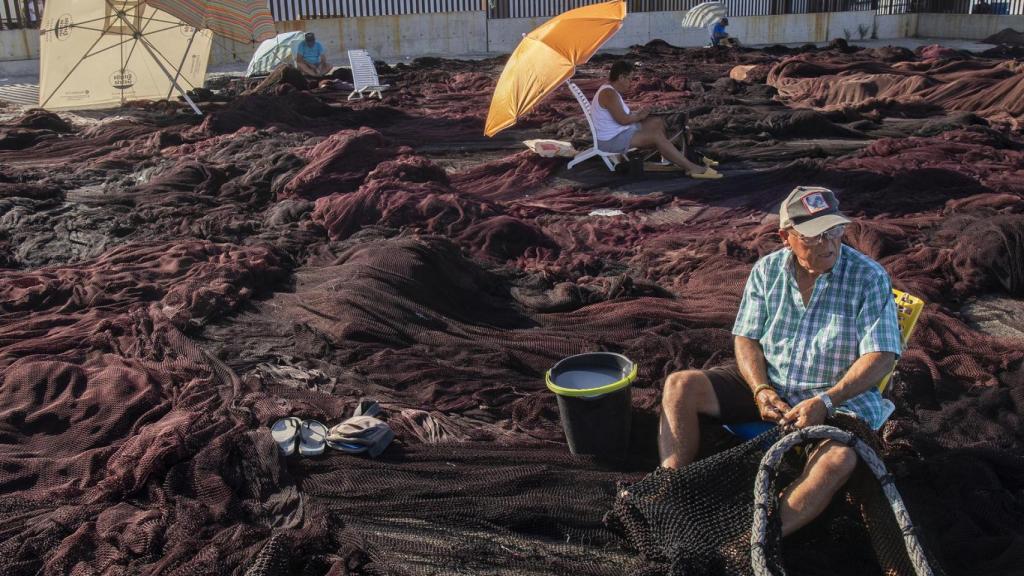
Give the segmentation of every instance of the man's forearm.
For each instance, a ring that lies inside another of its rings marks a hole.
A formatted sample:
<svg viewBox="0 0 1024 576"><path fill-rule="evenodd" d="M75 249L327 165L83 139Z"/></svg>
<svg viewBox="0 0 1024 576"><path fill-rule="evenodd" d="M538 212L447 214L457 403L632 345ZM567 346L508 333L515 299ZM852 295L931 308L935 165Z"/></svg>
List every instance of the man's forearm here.
<svg viewBox="0 0 1024 576"><path fill-rule="evenodd" d="M758 341L737 335L734 340L735 353L739 370L751 391L761 384L771 384L768 378L766 362L763 349Z"/></svg>
<svg viewBox="0 0 1024 576"><path fill-rule="evenodd" d="M828 390L828 394L834 405L837 406L869 390L878 384L893 367L895 360L895 355L890 352L874 352L860 356L835 386Z"/></svg>

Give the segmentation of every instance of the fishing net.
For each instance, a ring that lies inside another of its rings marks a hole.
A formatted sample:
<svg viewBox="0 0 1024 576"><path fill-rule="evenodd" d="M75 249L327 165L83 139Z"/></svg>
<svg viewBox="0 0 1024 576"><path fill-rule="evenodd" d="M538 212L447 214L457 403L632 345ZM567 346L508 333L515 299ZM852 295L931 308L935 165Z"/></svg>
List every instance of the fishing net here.
<svg viewBox="0 0 1024 576"><path fill-rule="evenodd" d="M910 558L892 506L881 489L879 481L862 461L843 491L810 529L799 532L784 543L781 537L777 494L800 474L806 458L806 450L790 451L771 475L770 493L766 497L768 524L760 542L764 542L763 559L752 564L751 554L756 502L751 480L762 470L767 449L789 432L777 427L749 441L697 461L681 469L660 468L637 484L621 485L616 503L606 521L622 532L647 562L643 570L664 574L760 574L877 573L914 575L919 567L941 575L933 557L918 567ZM840 414L826 423L854 432L872 451L880 448L876 437L862 422Z"/></svg>
<svg viewBox="0 0 1024 576"><path fill-rule="evenodd" d="M897 76L991 88L1021 76L1017 68L990 60L925 60L903 50L684 50L657 43L630 52L642 64L630 105L667 107L689 118L695 145L723 163L724 180L698 181L675 175L617 176L597 161L566 171L565 162L524 151L521 140L578 133L580 109L568 90L557 91L515 127L488 141L481 133L492 86L504 62L420 60L383 70L392 88L384 100L349 103L330 83L303 91L283 77L248 93L221 93L201 120L177 103L133 103L114 114L15 113L0 123L0 496L0 574L657 574L685 564L727 572L745 557L736 535L751 526L740 510L722 509L720 555L689 553L666 528L645 540L605 518L625 485L684 487L675 474L645 477L657 467L656 439L661 382L674 370L713 367L731 359L731 326L745 280L756 259L778 248L777 204L797 184L831 186L854 221L844 241L886 266L896 286L929 302L890 391L898 410L880 432L882 453L938 566L953 575L1015 575L1023 563L1024 346L1017 311L1021 291L1022 141L1013 124L1016 92L933 91L928 103L902 97L864 104L856 90L799 102L792 96L809 77L855 68L881 85ZM544 371L566 355L593 350L619 351L639 363L629 458L618 463L569 456ZM890 571L884 546L899 539L862 518L860 503L839 497L820 520L783 541L775 559L791 574L862 575ZM282 457L267 430L278 417L297 416L336 425L365 397L377 399L398 439L377 460L333 452L318 458ZM707 442L695 471L706 485L736 486L715 496L742 507L754 487L739 488L757 450L724 436ZM603 82L610 57L601 56L576 75L588 96ZM735 65L758 67L744 82L726 78ZM758 82L766 69L784 80L778 88Z"/></svg>

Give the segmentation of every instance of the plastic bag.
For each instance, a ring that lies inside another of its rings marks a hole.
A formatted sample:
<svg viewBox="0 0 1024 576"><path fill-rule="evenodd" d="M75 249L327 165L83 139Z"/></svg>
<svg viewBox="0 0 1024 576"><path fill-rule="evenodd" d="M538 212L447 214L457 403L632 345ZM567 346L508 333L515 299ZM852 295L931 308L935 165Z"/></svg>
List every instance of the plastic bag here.
<svg viewBox="0 0 1024 576"><path fill-rule="evenodd" d="M543 157L553 157L557 156L570 158L575 156L577 152L574 148L571 143L562 141L547 139L535 139L523 141L526 146L539 155Z"/></svg>

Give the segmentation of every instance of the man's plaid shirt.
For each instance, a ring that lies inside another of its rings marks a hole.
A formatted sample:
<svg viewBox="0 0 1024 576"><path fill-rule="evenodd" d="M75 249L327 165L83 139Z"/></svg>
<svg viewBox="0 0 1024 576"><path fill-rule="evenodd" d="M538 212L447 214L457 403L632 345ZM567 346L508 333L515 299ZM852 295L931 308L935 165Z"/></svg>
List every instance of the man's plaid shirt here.
<svg viewBox="0 0 1024 576"><path fill-rule="evenodd" d="M860 356L872 352L902 353L899 328L890 280L885 270L870 258L844 244L832 270L816 279L809 305L805 309L795 277L792 250L786 248L763 257L754 266L748 279L732 334L759 341L766 357L768 377L783 399L792 405L825 391L834 386ZM864 420L877 430L893 412L894 405L873 388L835 408Z"/></svg>

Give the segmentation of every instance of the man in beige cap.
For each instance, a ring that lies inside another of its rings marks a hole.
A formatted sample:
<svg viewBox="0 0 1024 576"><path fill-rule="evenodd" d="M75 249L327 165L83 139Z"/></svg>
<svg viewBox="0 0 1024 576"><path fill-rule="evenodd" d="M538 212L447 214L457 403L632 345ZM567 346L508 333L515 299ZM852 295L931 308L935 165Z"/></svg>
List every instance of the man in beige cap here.
<svg viewBox="0 0 1024 576"><path fill-rule="evenodd" d="M899 329L889 276L878 263L841 242L848 219L839 212L836 195L826 188L801 186L793 190L781 205L779 235L785 247L758 260L749 275L733 330L736 364L703 370L688 370L670 374L664 385L659 445L663 467L682 467L694 460L699 443L698 413L712 416L727 424L760 420L790 423L799 428L823 423L827 417L842 412L860 418L877 431L894 410L893 404L881 396L875 386L891 369L901 350ZM780 509L784 537L817 518L853 472L857 459L854 449L826 440L810 451L804 472L783 492Z"/></svg>

